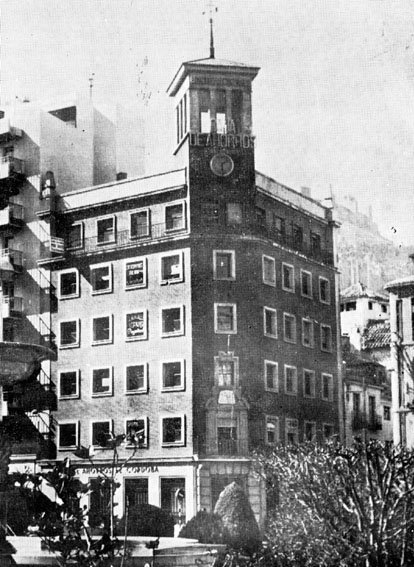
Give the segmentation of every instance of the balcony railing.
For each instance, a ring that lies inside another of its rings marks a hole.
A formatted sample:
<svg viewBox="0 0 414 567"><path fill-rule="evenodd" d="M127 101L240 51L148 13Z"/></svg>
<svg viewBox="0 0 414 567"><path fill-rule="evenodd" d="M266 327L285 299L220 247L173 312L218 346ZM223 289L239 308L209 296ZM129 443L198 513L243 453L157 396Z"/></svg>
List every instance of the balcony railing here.
<svg viewBox="0 0 414 567"><path fill-rule="evenodd" d="M368 414L362 411L360 412L352 412L352 420L351 424L353 430L357 431L365 429L374 432L382 429L382 421L381 417L377 414Z"/></svg>
<svg viewBox="0 0 414 567"><path fill-rule="evenodd" d="M24 176L24 161L13 156L6 156L0 159L0 180L6 179L17 176Z"/></svg>
<svg viewBox="0 0 414 567"><path fill-rule="evenodd" d="M18 204L11 203L4 208L5 209L0 210L0 229L5 227L16 226L22 226L24 219L24 207Z"/></svg>
<svg viewBox="0 0 414 567"><path fill-rule="evenodd" d="M13 267L19 270L23 268L23 252L21 251L9 248L5 248L7 249L0 250L0 260L7 257Z"/></svg>
<svg viewBox="0 0 414 567"><path fill-rule="evenodd" d="M119 231L112 233L107 233L101 236L88 237L77 241L65 241L65 254L76 255L81 255L85 253L101 250L109 250L121 247L130 247L135 246L141 243L147 243L153 240L169 238L179 235L186 234L188 231L185 225L174 228L170 228L163 222L158 224L153 224L146 229L143 229L138 233L133 233L129 230Z"/></svg>
<svg viewBox="0 0 414 567"><path fill-rule="evenodd" d="M5 318L20 318L23 313L23 299L20 297L16 297L2 296L2 316Z"/></svg>

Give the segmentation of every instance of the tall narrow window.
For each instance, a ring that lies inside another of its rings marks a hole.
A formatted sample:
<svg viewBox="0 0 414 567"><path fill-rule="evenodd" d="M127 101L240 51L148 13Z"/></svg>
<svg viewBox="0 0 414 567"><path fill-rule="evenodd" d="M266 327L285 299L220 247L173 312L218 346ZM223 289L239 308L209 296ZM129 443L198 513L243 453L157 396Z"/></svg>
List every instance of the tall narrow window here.
<svg viewBox="0 0 414 567"><path fill-rule="evenodd" d="M80 222L70 225L67 235L67 249L77 249L83 247L83 224Z"/></svg>
<svg viewBox="0 0 414 567"><path fill-rule="evenodd" d="M227 107L227 101L226 92L223 88L216 91L216 124L217 132L223 134L227 133L227 123L226 119Z"/></svg>
<svg viewBox="0 0 414 567"><path fill-rule="evenodd" d="M322 376L322 399L326 401L332 401L333 399L333 377L332 375L323 373Z"/></svg>
<svg viewBox="0 0 414 567"><path fill-rule="evenodd" d="M293 243L295 247L301 249L303 244L303 229L300 225L294 224L293 223L292 231Z"/></svg>
<svg viewBox="0 0 414 567"><path fill-rule="evenodd" d="M303 297L312 298L312 275L309 271L301 270L301 293Z"/></svg>
<svg viewBox="0 0 414 567"><path fill-rule="evenodd" d="M131 239L140 238L147 236L149 236L150 231L149 220L149 212L150 211L146 210L139 211L130 213L130 235Z"/></svg>
<svg viewBox="0 0 414 567"><path fill-rule="evenodd" d="M266 443L269 445L273 445L279 442L279 418L275 416L266 416Z"/></svg>
<svg viewBox="0 0 414 567"><path fill-rule="evenodd" d="M262 258L262 273L263 283L270 285L274 287L276 284L276 270L275 259L271 257L263 255Z"/></svg>
<svg viewBox="0 0 414 567"><path fill-rule="evenodd" d="M104 244L108 243L115 242L115 217L111 216L106 218L97 220L97 244Z"/></svg>
<svg viewBox="0 0 414 567"><path fill-rule="evenodd" d="M234 133L238 134L242 132L242 118L243 96L243 92L240 90L233 90L231 94L232 98L231 105L231 112L232 116L231 116L233 124L234 129Z"/></svg>
<svg viewBox="0 0 414 567"><path fill-rule="evenodd" d="M293 366L285 365L285 393L293 395L297 394L297 369Z"/></svg>
<svg viewBox="0 0 414 567"><path fill-rule="evenodd" d="M71 449L76 448L78 444L79 432L79 422L69 422L67 423L60 423L58 426L58 445L60 449Z"/></svg>
<svg viewBox="0 0 414 567"><path fill-rule="evenodd" d="M231 203L227 203L227 224L232 225L237 225L242 223L243 221L242 205L240 203L230 202Z"/></svg>
<svg viewBox="0 0 414 567"><path fill-rule="evenodd" d="M293 292L294 292L294 267L291 265L282 263L282 289L286 291Z"/></svg>
<svg viewBox="0 0 414 567"><path fill-rule="evenodd" d="M91 280L92 294L108 293L112 292L112 264L101 265L91 266L90 269Z"/></svg>
<svg viewBox="0 0 414 567"><path fill-rule="evenodd" d="M314 256L318 257L320 255L321 251L321 238L320 234L313 232L310 233L311 252Z"/></svg>
<svg viewBox="0 0 414 567"><path fill-rule="evenodd" d="M92 344L110 343L112 340L112 316L101 316L103 317L92 318Z"/></svg>
<svg viewBox="0 0 414 567"><path fill-rule="evenodd" d="M326 304L330 304L330 282L326 278L320 277L319 278L319 298L321 302Z"/></svg>
<svg viewBox="0 0 414 567"><path fill-rule="evenodd" d="M126 340L129 341L138 340L142 340L147 338L147 310L141 310L133 313L128 313L126 316Z"/></svg>
<svg viewBox="0 0 414 567"><path fill-rule="evenodd" d="M304 441L313 442L317 441L316 440L316 424L315 422L311 422L305 421L304 424Z"/></svg>
<svg viewBox="0 0 414 567"><path fill-rule="evenodd" d="M165 227L167 231L170 231L182 229L185 227L184 203L178 203L180 204L168 205L165 208Z"/></svg>
<svg viewBox="0 0 414 567"><path fill-rule="evenodd" d="M101 421L99 422L92 422L92 445L102 447L106 447L111 434L111 421Z"/></svg>
<svg viewBox="0 0 414 567"><path fill-rule="evenodd" d="M302 342L303 346L305 346L309 348L313 348L314 344L314 332L313 321L310 319L302 319Z"/></svg>
<svg viewBox="0 0 414 567"><path fill-rule="evenodd" d="M206 89L198 90L200 121L199 128L201 133L209 133L211 130L211 128L210 91Z"/></svg>
<svg viewBox="0 0 414 567"><path fill-rule="evenodd" d="M314 398L315 396L315 372L311 370L303 369L303 393L304 397L309 398Z"/></svg>
<svg viewBox="0 0 414 567"><path fill-rule="evenodd" d="M215 333L222 333L233 334L237 333L237 325L236 304L215 304Z"/></svg>
<svg viewBox="0 0 414 567"><path fill-rule="evenodd" d="M269 391L277 392L279 388L278 385L278 363L266 360L264 362L264 375L265 389Z"/></svg>
<svg viewBox="0 0 414 567"><path fill-rule="evenodd" d="M296 343L296 316L286 313L285 312L283 316L284 330L284 338L285 342Z"/></svg>
<svg viewBox="0 0 414 567"><path fill-rule="evenodd" d="M78 272L75 268L75 270L69 270L59 273L59 294L61 299L71 298L79 296L79 281Z"/></svg>
<svg viewBox="0 0 414 567"><path fill-rule="evenodd" d="M285 425L285 431L286 443L289 444L297 444L298 442L298 421L299 420L295 419L286 418Z"/></svg>
<svg viewBox="0 0 414 567"><path fill-rule="evenodd" d="M332 348L332 333L331 328L329 325L325 325L321 324L320 328L321 336L321 349L322 351L331 352Z"/></svg>
<svg viewBox="0 0 414 567"><path fill-rule="evenodd" d="M263 311L264 323L264 335L273 338L277 338L277 315L276 310L268 307L264 307Z"/></svg>
<svg viewBox="0 0 414 567"><path fill-rule="evenodd" d="M136 364L134 365L130 365L126 367L126 393L130 394L137 393L142 393L147 391L147 364Z"/></svg>
<svg viewBox="0 0 414 567"><path fill-rule="evenodd" d="M234 356L234 352L219 352L219 356L214 357L215 375L215 384L221 387L226 387L226 388L234 386L238 384L239 364L239 358Z"/></svg>
<svg viewBox="0 0 414 567"><path fill-rule="evenodd" d="M219 280L235 280L235 252L231 250L215 250L213 258L214 279Z"/></svg>

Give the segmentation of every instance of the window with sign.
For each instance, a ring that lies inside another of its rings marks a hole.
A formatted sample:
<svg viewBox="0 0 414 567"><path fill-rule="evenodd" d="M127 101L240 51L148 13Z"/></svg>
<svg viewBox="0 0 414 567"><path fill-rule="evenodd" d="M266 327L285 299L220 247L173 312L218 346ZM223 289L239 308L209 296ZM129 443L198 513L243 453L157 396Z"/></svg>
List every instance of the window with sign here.
<svg viewBox="0 0 414 567"><path fill-rule="evenodd" d="M184 206L183 202L178 204L170 205L165 206L165 227L167 231L179 230L185 228L185 221Z"/></svg>
<svg viewBox="0 0 414 567"><path fill-rule="evenodd" d="M277 338L277 315L276 310L268 307L263 307L264 329L264 335L273 338Z"/></svg>
<svg viewBox="0 0 414 567"><path fill-rule="evenodd" d="M141 238L146 237L150 235L150 230L149 209L133 212L130 213L130 235L131 239Z"/></svg>
<svg viewBox="0 0 414 567"><path fill-rule="evenodd" d="M125 283L126 289L130 289L141 288L146 287L147 283L146 266L146 259L137 259L135 260L130 260L125 263Z"/></svg>
<svg viewBox="0 0 414 567"><path fill-rule="evenodd" d="M71 399L79 397L79 370L69 370L65 371L59 371L59 399Z"/></svg>
<svg viewBox="0 0 414 567"><path fill-rule="evenodd" d="M61 299L67 299L77 297L79 296L79 275L77 269L60 272L59 277L59 295Z"/></svg>
<svg viewBox="0 0 414 567"><path fill-rule="evenodd" d="M147 364L134 364L126 367L126 393L130 394L139 393L143 393L147 392Z"/></svg>
<svg viewBox="0 0 414 567"><path fill-rule="evenodd" d="M266 360L264 362L264 375L265 389L269 391L278 392L279 388L278 381L278 363L272 361Z"/></svg>
<svg viewBox="0 0 414 567"><path fill-rule="evenodd" d="M79 429L79 425L77 421L73 422L63 423L58 424L58 445L60 449L75 449L78 445Z"/></svg>
<svg viewBox="0 0 414 567"><path fill-rule="evenodd" d="M142 310L131 313L126 314L126 340L142 340L147 338L147 310Z"/></svg>
<svg viewBox="0 0 414 567"><path fill-rule="evenodd" d="M214 306L215 320L215 332L218 333L233 334L237 333L237 319L236 304L220 304L216 303Z"/></svg>
<svg viewBox="0 0 414 567"><path fill-rule="evenodd" d="M297 368L293 366L285 365L285 394L296 395L297 393Z"/></svg>
<svg viewBox="0 0 414 567"><path fill-rule="evenodd" d="M69 321L64 321L60 322L60 337L59 344L60 348L69 348L78 347L80 342L79 334L80 325L79 320L73 320Z"/></svg>
<svg viewBox="0 0 414 567"><path fill-rule="evenodd" d="M235 280L235 252L232 250L215 250L213 254L214 279L219 280Z"/></svg>
<svg viewBox="0 0 414 567"><path fill-rule="evenodd" d="M163 390L167 390L182 389L184 386L184 363L181 359L180 361L162 362L162 384Z"/></svg>
<svg viewBox="0 0 414 567"><path fill-rule="evenodd" d="M162 418L162 446L170 446L185 445L185 419L183 415L179 416L171 416Z"/></svg>
<svg viewBox="0 0 414 567"><path fill-rule="evenodd" d="M97 219L97 243L99 244L114 243L116 238L115 223L115 216L110 216L112 217L108 217L101 219Z"/></svg>
<svg viewBox="0 0 414 567"><path fill-rule="evenodd" d="M90 267L91 282L92 294L95 295L102 293L108 293L112 292L112 264L102 264Z"/></svg>
<svg viewBox="0 0 414 567"><path fill-rule="evenodd" d="M113 368L108 367L104 368L97 368L92 370L92 396L112 395L113 388L112 369Z"/></svg>
<svg viewBox="0 0 414 567"><path fill-rule="evenodd" d="M161 257L161 284L168 284L181 282L183 279L182 252L177 254L173 254Z"/></svg>

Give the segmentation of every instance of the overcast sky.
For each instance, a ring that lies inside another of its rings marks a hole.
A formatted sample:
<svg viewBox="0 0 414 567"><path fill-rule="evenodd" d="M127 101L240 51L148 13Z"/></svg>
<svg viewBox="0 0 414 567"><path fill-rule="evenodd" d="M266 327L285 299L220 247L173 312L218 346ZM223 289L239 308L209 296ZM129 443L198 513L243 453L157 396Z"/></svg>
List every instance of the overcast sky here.
<svg viewBox="0 0 414 567"><path fill-rule="evenodd" d="M397 243L414 244L414 0L215 0L218 7L215 26L216 57L261 66L253 91L254 131L257 138L256 167L262 172L296 189L309 185L315 198L329 197L330 185L336 195L351 194L357 198L364 212L371 206L382 233ZM70 93L88 93L90 75L94 73L94 99L134 99L148 116L147 151L150 171L158 172L174 165L171 156L174 141L173 104L165 91L181 62L209 56L208 18L202 14L209 2L202 0L1 0L1 103L15 98L46 99Z"/></svg>

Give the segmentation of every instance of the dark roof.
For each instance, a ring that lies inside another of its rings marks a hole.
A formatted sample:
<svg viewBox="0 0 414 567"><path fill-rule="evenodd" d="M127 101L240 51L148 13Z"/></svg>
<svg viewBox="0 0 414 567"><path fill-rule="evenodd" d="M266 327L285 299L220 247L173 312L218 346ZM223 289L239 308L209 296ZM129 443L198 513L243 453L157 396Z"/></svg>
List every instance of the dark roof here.
<svg viewBox="0 0 414 567"><path fill-rule="evenodd" d="M390 327L390 321L369 321L364 331L362 339L363 341L363 347L366 351L366 349L384 348L390 347L391 336Z"/></svg>
<svg viewBox="0 0 414 567"><path fill-rule="evenodd" d="M377 292L370 289L365 285L359 282L352 285L341 291L340 296L341 300L344 299L349 299L368 298L380 300L385 301L389 301L388 295Z"/></svg>

